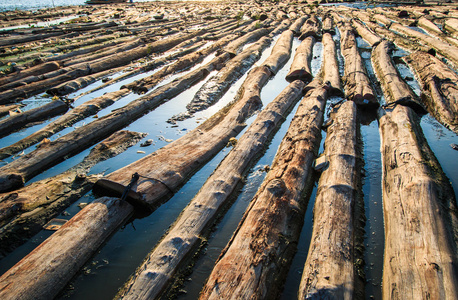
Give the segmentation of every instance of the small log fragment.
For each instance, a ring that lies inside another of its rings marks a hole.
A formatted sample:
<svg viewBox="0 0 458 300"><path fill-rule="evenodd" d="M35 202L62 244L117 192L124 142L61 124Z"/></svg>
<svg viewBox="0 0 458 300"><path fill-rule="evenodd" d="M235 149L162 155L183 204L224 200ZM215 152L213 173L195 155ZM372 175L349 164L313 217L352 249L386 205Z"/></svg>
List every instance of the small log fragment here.
<svg viewBox="0 0 458 300"><path fill-rule="evenodd" d="M54 100L42 106L28 110L18 114L13 115L5 119L0 121L0 138L7 135L26 126L31 123L41 121L66 112L69 108L67 104L63 101L59 100Z"/></svg>
<svg viewBox="0 0 458 300"><path fill-rule="evenodd" d="M303 40L296 50L295 55L288 74L286 76L286 80L290 82L298 79L308 83L312 80L313 76L311 72L311 65L313 46L315 43L315 39L312 35Z"/></svg>
<svg viewBox="0 0 458 300"><path fill-rule="evenodd" d="M102 109L112 104L116 101L130 93L127 89L117 91L108 93L99 97L97 97L82 104L69 111L62 116L28 136L20 140L9 146L0 149L0 159L3 159L13 155L26 148L38 143L43 140L64 129L89 116L94 115Z"/></svg>
<svg viewBox="0 0 458 300"><path fill-rule="evenodd" d="M1 168L0 169L0 191L5 192L13 190L23 186L24 182L28 180L33 176L62 161L64 158L80 152L87 147L99 141L144 115L144 114L177 95L195 84L204 78L221 63L225 62L228 58L223 55L220 55L207 64L187 74L180 78L158 88L154 92L139 98L105 116L77 129L70 133L52 142L44 144L39 148L29 153Z"/></svg>
<svg viewBox="0 0 458 300"><path fill-rule="evenodd" d="M425 114L426 112L418 97L411 89L405 81L403 81L392 61L390 54L394 46L391 42L383 41L373 49L371 57L375 72L382 86L385 96L386 104L389 106L400 104L411 107L418 113Z"/></svg>
<svg viewBox="0 0 458 300"><path fill-rule="evenodd" d="M381 147L383 166L383 177L382 181L385 234L385 243L382 291L384 298L399 299L454 299L458 293L457 251L458 231L458 220L456 202L452 188L424 137L420 126L418 117L410 107L398 105L393 108L381 112L379 116L379 125L381 137Z"/></svg>
<svg viewBox="0 0 458 300"><path fill-rule="evenodd" d="M364 279L359 276L358 272L362 272L362 264L357 262L362 253L357 253L358 239L361 243L364 234L360 231L363 227L359 224L358 209L362 205L361 188L361 171L363 163L359 134L359 125L357 121L357 107L353 101L346 101L331 113L332 124L327 128L324 154L328 163L320 178L314 208L314 221L311 242L304 269L298 294L298 299L362 299L364 292Z"/></svg>
<svg viewBox="0 0 458 300"><path fill-rule="evenodd" d="M300 36L301 32L301 29L306 20L307 20L308 16L303 16L295 20L295 22L291 25L289 29L294 32L294 36Z"/></svg>
<svg viewBox="0 0 458 300"><path fill-rule="evenodd" d="M100 176L95 175L87 176L87 172L95 165L101 161L111 158L121 153L137 142L146 135L144 134L128 131L118 131L93 148L88 156L85 157L82 162L62 173L52 177L35 182L14 192L10 193L0 194L0 257L11 251L41 230L42 226L68 206L89 191Z"/></svg>
<svg viewBox="0 0 458 300"><path fill-rule="evenodd" d="M312 15L311 17L306 20L304 24L301 28L301 34L299 38L300 40L304 40L306 37L311 36L315 37L316 39L320 39L321 37L321 23L315 15Z"/></svg>
<svg viewBox="0 0 458 300"><path fill-rule="evenodd" d="M253 160L263 149L264 145L273 131L284 120L283 116L287 111L302 95L304 83L300 81L295 81L288 86L277 98L266 106L246 132L238 141L236 145L219 165L187 207L182 213L168 233L157 246L142 265L128 282L119 296L125 299L150 299L159 297L176 272L177 268L200 242L204 229L211 225L219 210L235 190Z"/></svg>
<svg viewBox="0 0 458 300"><path fill-rule="evenodd" d="M313 181L313 162L316 157L321 137L321 129L327 95L327 86L321 86L308 91L306 95L301 102L287 132L280 145L269 173L248 207L236 231L218 259L210 276L200 295L200 299L276 299L280 291L298 241L307 201L303 193L309 194Z"/></svg>
<svg viewBox="0 0 458 300"><path fill-rule="evenodd" d="M103 197L89 204L69 221L9 270L0 277L0 299L47 299L54 298L67 283L79 270L109 235L131 216L134 210L132 206L126 202L116 198Z"/></svg>
<svg viewBox="0 0 458 300"><path fill-rule="evenodd" d="M412 68L417 75L423 91L427 96L422 99L427 102L428 111L438 119L443 124L458 134L458 78L457 74L447 67L443 62L427 53L418 51L403 58Z"/></svg>
<svg viewBox="0 0 458 300"><path fill-rule="evenodd" d="M322 79L324 83L329 82L331 87L329 91L330 95L344 95L340 77L335 43L330 33L324 33L322 38L323 48L323 65L320 72L324 72Z"/></svg>
<svg viewBox="0 0 458 300"><path fill-rule="evenodd" d="M233 83L241 77L259 59L264 49L268 47L271 42L271 38L264 37L246 49L229 61L227 63L219 72L206 81L196 93L190 103L189 102L186 106L187 111L171 117L167 122L172 123L190 118L194 115L195 112L204 110L218 101L223 96Z"/></svg>
<svg viewBox="0 0 458 300"><path fill-rule="evenodd" d="M341 34L341 52L345 61L345 78L344 80L347 99L354 101L357 105L377 108L379 105L377 98L373 90L363 61L359 52L356 39L351 26L347 23L339 27L339 30Z"/></svg>

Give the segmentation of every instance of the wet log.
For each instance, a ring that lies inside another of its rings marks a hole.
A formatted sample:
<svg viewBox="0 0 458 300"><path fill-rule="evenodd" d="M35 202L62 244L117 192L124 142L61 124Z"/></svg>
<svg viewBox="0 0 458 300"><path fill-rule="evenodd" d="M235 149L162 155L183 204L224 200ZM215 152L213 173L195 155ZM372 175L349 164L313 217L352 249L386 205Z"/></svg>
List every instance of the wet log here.
<svg viewBox="0 0 458 300"><path fill-rule="evenodd" d="M359 133L359 125L357 119L357 107L353 101L346 101L334 110L331 114L332 123L327 129L324 154L328 163L320 177L314 208L313 227L311 242L304 269L298 294L298 299L364 299L364 286L363 265L361 261L362 253L361 249L364 233L364 228L359 219L364 215L361 191L361 171L363 164Z"/></svg>
<svg viewBox="0 0 458 300"><path fill-rule="evenodd" d="M105 197L97 200L88 205L68 222L9 270L0 277L0 299L47 299L54 298L66 284L78 271L109 235L131 216L134 210L131 205L119 199ZM82 251L82 245L85 245L84 249L88 251Z"/></svg>
<svg viewBox="0 0 458 300"><path fill-rule="evenodd" d="M359 35L373 47L377 45L381 42L381 38L376 34L375 34L366 27L360 23L354 20L353 20L351 24L355 28Z"/></svg>
<svg viewBox="0 0 458 300"><path fill-rule="evenodd" d="M301 40L303 40L309 36L312 36L316 38L316 39L320 39L321 37L321 23L315 15L312 15L311 17L306 20L304 24L301 28L301 34L299 38Z"/></svg>
<svg viewBox="0 0 458 300"><path fill-rule="evenodd" d="M14 73L2 78L0 78L0 91L2 91L6 89L7 88L7 84L17 81L30 76L36 76L53 71L57 70L61 67L61 63L57 62L49 62L47 63L39 64L39 65Z"/></svg>
<svg viewBox="0 0 458 300"><path fill-rule="evenodd" d="M308 83L312 80L313 76L311 72L311 66L312 54L313 47L315 43L315 39L312 35L303 40L296 50L296 52L288 74L286 76L286 80L290 82L298 79Z"/></svg>
<svg viewBox="0 0 458 300"><path fill-rule="evenodd" d="M457 74L446 66L443 62L427 53L423 52L415 52L403 58L413 69L425 95L422 99L427 103L428 111L438 120L443 124L458 134L458 78Z"/></svg>
<svg viewBox="0 0 458 300"><path fill-rule="evenodd" d="M450 33L451 34L458 38L458 19L452 18L448 18L444 23L444 29Z"/></svg>
<svg viewBox="0 0 458 300"><path fill-rule="evenodd" d="M20 140L11 145L4 147L0 149L0 159L3 159L13 155L26 148L38 143L43 140L64 129L89 116L94 115L102 109L112 104L116 101L130 93L127 89L117 91L108 93L99 97L97 97L82 104L69 111L62 116L47 125L43 128Z"/></svg>
<svg viewBox="0 0 458 300"><path fill-rule="evenodd" d="M390 54L393 49L393 43L386 41L382 41L372 50L372 54L371 56L374 70L385 94L385 99L387 106L392 106L398 104L411 107L413 109L418 113L423 114L427 112L420 101L419 97L415 94L404 80L400 76L391 58Z"/></svg>
<svg viewBox="0 0 458 300"><path fill-rule="evenodd" d="M330 15L326 15L323 20L322 23L322 30L323 32L327 32L333 35L334 33L335 35L335 25L333 19Z"/></svg>
<svg viewBox="0 0 458 300"><path fill-rule="evenodd" d="M229 58L224 55L220 55L207 64L157 89L153 92L137 99L105 116L77 129L70 133L52 142L48 143L1 168L0 169L0 191L5 192L13 190L23 186L24 182L28 180L33 176L60 162L67 157L80 152L89 146L99 141L137 119L156 107L174 97L183 91L194 85L205 77L220 64Z"/></svg>
<svg viewBox="0 0 458 300"><path fill-rule="evenodd" d="M23 106L19 104L12 104L10 105L4 105L0 106L0 117L2 117L6 115L10 114L10 112L17 110L19 108Z"/></svg>
<svg viewBox="0 0 458 300"><path fill-rule="evenodd" d="M220 51L229 53L234 56L240 52L242 46L250 42L255 41L266 35L270 33L273 28L268 29L266 28L261 28L249 33L248 33L237 39L231 42L225 47Z"/></svg>
<svg viewBox="0 0 458 300"><path fill-rule="evenodd" d="M301 29L306 20L307 20L308 16L303 16L295 20L293 24L291 25L289 29L294 32L294 36L300 36L301 32Z"/></svg>
<svg viewBox="0 0 458 300"><path fill-rule="evenodd" d="M96 175L87 176L88 171L99 162L118 155L139 141L145 134L127 131L118 131L93 148L88 156L84 158L82 162L62 173L53 177L38 181L11 193L0 194L0 257L10 252L41 230L44 225L69 205L80 198L89 191L100 176Z"/></svg>
<svg viewBox="0 0 458 300"><path fill-rule="evenodd" d="M287 132L280 145L271 168L266 178L251 202L233 236L219 257L209 278L200 295L200 299L277 299L297 245L308 199L303 194L309 195L313 182L313 162L316 157L321 138L321 129L327 95L327 86L320 86L309 91L300 104Z"/></svg>
<svg viewBox="0 0 458 300"><path fill-rule="evenodd" d="M415 41L417 41L435 49L437 53L451 61L455 66L458 66L458 47L453 46L448 43L427 35L414 30L397 23L393 23L390 27L390 29L398 32Z"/></svg>
<svg viewBox="0 0 458 300"><path fill-rule="evenodd" d="M168 75L181 71L185 70L204 60L205 57L218 50L225 45L232 39L234 38L234 35L230 35L214 43L207 47L203 49L180 58L172 64L163 68L150 76L144 78L123 86L121 88L126 88L140 94L146 92L154 87L162 80ZM230 58L230 54L224 53L220 56L225 59L221 59L220 64L224 64Z"/></svg>
<svg viewBox="0 0 458 300"><path fill-rule="evenodd" d="M439 35L439 36L443 34L443 33L436 24L435 24L426 18L425 17L421 17L416 21L418 22L418 26L422 28L431 34Z"/></svg>
<svg viewBox="0 0 458 300"><path fill-rule="evenodd" d="M271 25L275 28L274 29L269 35L271 37L273 37L279 34L280 34L286 30L291 26L291 21L287 19L288 20L284 20L278 25Z"/></svg>
<svg viewBox="0 0 458 300"><path fill-rule="evenodd" d="M119 296L125 299L150 299L159 297L177 272L178 266L183 264L186 257L200 244L203 231L211 225L220 209L235 191L243 176L252 163L253 159L264 149L264 144L275 129L282 122L287 111L302 95L304 83L300 81L294 81L283 92L258 115L256 119L243 136L238 140L236 145L207 180L199 192L181 214L167 234L150 254L145 262L128 282Z"/></svg>
<svg viewBox="0 0 458 300"><path fill-rule="evenodd" d="M357 105L377 108L379 105L377 98L373 90L363 61L359 52L357 42L351 26L348 23L338 27L341 35L341 52L344 58L345 63L344 68L344 72L345 76L344 80L345 84L346 98L356 103Z"/></svg>
<svg viewBox="0 0 458 300"><path fill-rule="evenodd" d="M32 109L23 112L18 114L13 115L5 119L0 121L0 137L6 136L13 132L25 127L30 124L36 122L42 121L55 116L61 114L65 113L68 109L68 104L63 101L59 100L54 100L42 106Z"/></svg>
<svg viewBox="0 0 458 300"><path fill-rule="evenodd" d="M243 74L247 72L260 57L265 48L269 46L272 38L264 37L246 49L229 61L227 63L218 73L210 78L196 93L190 103L189 102L186 106L187 111L171 117L167 122L171 123L175 123L192 117L195 112L204 110L218 101L227 91L234 82L240 78ZM290 46L292 42L292 33L291 31ZM278 41L282 41L281 37Z"/></svg>
<svg viewBox="0 0 458 300"><path fill-rule="evenodd" d="M379 122L383 168L383 177L382 181L385 234L385 243L382 291L384 298L399 299L454 299L458 293L457 251L458 231L458 220L456 202L452 188L424 137L420 126L418 117L410 107L398 105L380 113Z"/></svg>
<svg viewBox="0 0 458 300"><path fill-rule="evenodd" d="M329 82L331 87L329 91L330 95L344 95L343 91L339 72L339 68L337 59L337 55L335 43L330 33L324 33L322 38L323 48L323 67L321 68L321 72L324 72L323 77L323 82Z"/></svg>
<svg viewBox="0 0 458 300"><path fill-rule="evenodd" d="M270 55L261 65L268 67L272 74L276 74L284 65L288 61L290 57L291 53L292 44L294 36L293 32L291 30L287 30L281 34L281 35L274 46Z"/></svg>

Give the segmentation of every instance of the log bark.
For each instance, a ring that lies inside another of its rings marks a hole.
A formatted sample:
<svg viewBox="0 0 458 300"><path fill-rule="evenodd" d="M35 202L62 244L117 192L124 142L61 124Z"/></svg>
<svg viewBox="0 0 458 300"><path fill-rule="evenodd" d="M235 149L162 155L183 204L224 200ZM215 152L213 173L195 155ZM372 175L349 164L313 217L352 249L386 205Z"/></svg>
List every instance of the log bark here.
<svg viewBox="0 0 458 300"><path fill-rule="evenodd" d="M271 54L262 64L267 67L268 67L271 72L275 75L284 65L289 59L291 54L291 49L294 36L293 32L290 30L285 30L281 35L274 46L272 50Z"/></svg>
<svg viewBox="0 0 458 300"><path fill-rule="evenodd" d="M46 73L57 70L58 69L62 66L61 63L57 62L50 62L46 63L40 64L39 65L14 73L2 78L0 78L0 91L4 91L7 86L7 84L17 81L30 76L37 76L41 74Z"/></svg>
<svg viewBox="0 0 458 300"><path fill-rule="evenodd" d="M385 245L383 273L383 297L387 299L454 299L458 293L457 286L458 279L457 264L457 207L452 188L424 137L416 114L409 107L399 105L380 114L379 121L383 167L383 177L382 181L385 233Z"/></svg>
<svg viewBox="0 0 458 300"><path fill-rule="evenodd" d="M116 198L103 197L88 205L39 246L0 277L0 299L47 299L54 298L66 284L78 271L109 235L133 213L133 206ZM85 251L81 251L83 244Z"/></svg>
<svg viewBox="0 0 458 300"><path fill-rule="evenodd" d="M246 49L229 61L226 64L218 73L210 78L196 93L191 101L186 106L187 111L171 117L167 122L171 123L175 123L192 117L195 112L204 110L215 103L225 94L232 84L246 73L260 57L265 48L269 46L272 38L264 37ZM292 37L291 35L290 45L292 41Z"/></svg>
<svg viewBox="0 0 458 300"><path fill-rule="evenodd" d="M324 154L328 163L320 177L314 208L314 221L311 242L304 269L298 294L298 299L364 299L364 279L361 259L362 253L361 249L364 233L364 228L359 219L364 214L361 208L363 199L361 193L361 171L363 164L359 133L359 124L357 120L357 107L354 102L348 101L335 108L331 115L332 123L327 129Z"/></svg>
<svg viewBox="0 0 458 300"><path fill-rule="evenodd" d="M99 141L137 119L164 102L174 97L195 84L207 76L218 65L229 58L222 55L217 57L207 64L166 85L162 86L151 93L137 99L105 116L77 129L72 132L29 153L1 168L0 169L0 191L3 192L11 191L20 187L33 176L60 162L66 157L80 152L89 146Z"/></svg>
<svg viewBox="0 0 458 300"><path fill-rule="evenodd" d="M345 63L344 70L345 74L344 83L345 81L346 98L356 103L357 105L377 108L379 105L378 101L370 83L364 63L359 52L356 39L351 27L348 23L338 27L341 35L341 52L344 58Z"/></svg>
<svg viewBox="0 0 458 300"><path fill-rule="evenodd" d="M298 79L306 82L310 82L313 77L311 70L311 63L313 51L313 47L315 43L315 39L312 35L303 40L297 49L292 63L289 72L286 76L286 80L290 82Z"/></svg>
<svg viewBox="0 0 458 300"><path fill-rule="evenodd" d="M311 17L306 20L304 24L301 28L301 34L299 38L301 40L303 40L309 36L312 36L316 38L316 39L320 39L321 37L321 23L315 15L312 15Z"/></svg>
<svg viewBox="0 0 458 300"><path fill-rule="evenodd" d="M313 162L316 156L321 138L321 128L327 95L327 86L320 86L309 91L303 99L277 152L272 167L263 183L251 202L233 236L226 247L222 252L209 278L200 295L200 299L276 299L280 291L289 266L292 260L299 237L307 202L307 198L304 193L308 195L313 184Z"/></svg>
<svg viewBox="0 0 458 300"><path fill-rule="evenodd" d="M428 110L430 114L435 116L437 120L458 134L458 78L457 74L446 66L443 62L427 53L421 52L415 52L403 58L411 67L414 71L418 79L423 91L427 97L422 98L427 104Z"/></svg>
<svg viewBox="0 0 458 300"><path fill-rule="evenodd" d="M239 140L236 145L207 180L199 192L182 213L168 233L157 246L142 265L128 282L119 296L125 299L150 299L159 297L176 273L179 265L182 265L184 260L200 242L203 231L211 225L220 209L241 182L243 175L251 164L253 159L262 151L269 137L275 129L284 119L283 115L287 112L290 106L301 97L304 83L300 81L294 81L280 95L261 112L253 123Z"/></svg>
<svg viewBox="0 0 458 300"><path fill-rule="evenodd" d="M0 121L0 137L6 136L13 132L25 127L31 123L45 120L54 116L65 113L69 109L68 104L63 101L59 100L54 100L42 106L32 109L23 112L19 114L16 114L5 119Z"/></svg>
<svg viewBox="0 0 458 300"><path fill-rule="evenodd" d="M380 82L384 92L386 104L390 106L398 104L409 106L417 112L423 114L427 112L421 103L417 95L413 92L405 81L403 81L394 65L390 56L393 46L391 42L383 41L373 49L371 57L375 72Z"/></svg>
<svg viewBox="0 0 458 300"><path fill-rule="evenodd" d="M334 33L335 35L335 25L333 19L330 15L325 15L322 22L322 28L323 32L327 32L333 35Z"/></svg>
<svg viewBox="0 0 458 300"><path fill-rule="evenodd" d="M64 114L64 115L28 136L18 141L13 144L0 149L0 159L3 159L13 155L26 148L38 143L43 140L64 129L89 116L94 115L102 109L112 104L116 101L130 93L127 89L117 91L108 93L99 97L97 97L82 104Z"/></svg>
<svg viewBox="0 0 458 300"><path fill-rule="evenodd" d="M323 65L320 72L324 72L323 77L323 82L329 82L331 86L330 91L329 90L330 95L344 95L341 82L337 58L336 47L334 41L330 33L324 33L322 38L323 48Z"/></svg>
<svg viewBox="0 0 458 300"><path fill-rule="evenodd" d="M115 156L121 153L131 146L137 143L145 134L127 131L118 131L93 148L90 153L79 164L60 174L31 184L12 193L0 194L0 258L10 252L40 231L45 224L69 205L80 198L89 191L100 176L96 175L86 176L90 169L99 162Z"/></svg>

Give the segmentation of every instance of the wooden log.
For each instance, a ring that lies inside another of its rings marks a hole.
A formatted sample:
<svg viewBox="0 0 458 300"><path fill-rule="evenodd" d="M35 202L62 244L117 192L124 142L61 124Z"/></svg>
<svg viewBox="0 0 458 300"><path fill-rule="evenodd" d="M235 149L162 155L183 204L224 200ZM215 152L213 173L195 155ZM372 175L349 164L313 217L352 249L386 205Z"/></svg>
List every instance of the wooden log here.
<svg viewBox="0 0 458 300"><path fill-rule="evenodd" d="M390 27L390 29L398 32L406 36L410 39L416 40L430 47L434 48L437 53L446 58L455 66L458 66L458 47L453 46L448 43L427 35L414 30L397 23L393 23Z"/></svg>
<svg viewBox="0 0 458 300"><path fill-rule="evenodd" d="M3 159L13 155L26 148L38 143L43 140L87 117L95 114L102 109L112 104L116 101L130 93L126 88L118 91L108 93L99 97L97 97L82 104L69 111L62 116L28 136L10 145L0 149L0 159Z"/></svg>
<svg viewBox="0 0 458 300"><path fill-rule="evenodd" d="M330 95L344 95L342 87L337 59L337 55L336 48L334 41L330 33L324 33L322 38L323 48L323 67L321 68L321 72L324 72L323 77L323 82L329 82L331 87L329 91Z"/></svg>
<svg viewBox="0 0 458 300"><path fill-rule="evenodd" d="M393 44L391 42L383 41L373 49L371 57L375 72L384 92L386 104L389 106L399 104L410 107L419 113L424 114L426 111L417 95L413 92L406 82L402 80L398 72L391 59L390 54L393 48Z"/></svg>
<svg viewBox="0 0 458 300"><path fill-rule="evenodd" d="M257 40L271 32L272 28L269 29L265 28L259 28L261 29L257 29L252 32L248 33L237 39L236 39L228 44L223 48L221 52L225 52L229 53L234 56L238 53L240 52L242 46L246 44L247 43Z"/></svg>
<svg viewBox="0 0 458 300"><path fill-rule="evenodd" d="M333 35L334 33L335 35L335 25L332 17L330 16L332 15L325 15L325 16L322 22L322 28L323 32L327 32Z"/></svg>
<svg viewBox="0 0 458 300"><path fill-rule="evenodd" d="M13 112L23 106L24 105L18 104L12 104L8 105L4 105L0 106L0 117L2 117L9 114L11 113L9 112Z"/></svg>
<svg viewBox="0 0 458 300"><path fill-rule="evenodd" d="M332 123L327 129L324 154L328 163L320 177L314 209L312 238L304 269L298 294L298 299L364 299L364 279L361 259L362 251L360 250L364 234L364 228L358 219L364 214L361 208L363 201L361 193L361 171L363 164L359 132L359 124L357 120L357 107L353 101L346 101L332 112L331 117Z"/></svg>
<svg viewBox="0 0 458 300"><path fill-rule="evenodd" d="M47 73L58 69L61 67L61 63L57 62L47 62L49 63L40 64L36 66L14 73L2 78L0 78L0 91L1 91L5 90L5 86L10 83L13 82L18 81L24 78L31 76L35 76L39 75L43 73Z"/></svg>
<svg viewBox="0 0 458 300"><path fill-rule="evenodd" d="M139 98L105 116L77 129L72 132L29 153L1 168L0 169L0 192L6 192L19 188L28 180L33 176L58 163L68 156L81 152L85 148L99 141L137 119L164 102L169 100L206 77L216 66L228 59L229 54L225 55L220 55L207 64L187 74L182 77L156 89L154 92Z"/></svg>
<svg viewBox="0 0 458 300"><path fill-rule="evenodd" d="M375 108L379 106L377 98L373 90L363 61L359 52L357 42L351 26L347 23L338 27L341 35L341 52L344 58L345 62L344 70L345 74L344 83L345 81L346 98L356 103L357 105Z"/></svg>
<svg viewBox="0 0 458 300"><path fill-rule="evenodd" d="M278 25L273 25L274 29L269 35L271 37L273 37L284 32L286 30L291 26L291 21L287 19L285 20L284 20Z"/></svg>
<svg viewBox="0 0 458 300"><path fill-rule="evenodd" d="M397 104L393 109L388 109L380 114L379 121L383 167L383 177L382 181L385 234L385 243L382 291L384 298L397 299L454 299L458 293L457 248L457 213L456 200L451 186L424 137L417 116L411 108Z"/></svg>
<svg viewBox="0 0 458 300"><path fill-rule="evenodd" d="M364 26L360 23L354 20L353 20L351 24L355 28L359 35L373 47L377 45L381 42L381 38L376 34L375 34L366 27Z"/></svg>
<svg viewBox="0 0 458 300"><path fill-rule="evenodd" d="M458 38L458 19L454 18L449 18L445 20L444 25L444 29L454 36Z"/></svg>
<svg viewBox="0 0 458 300"><path fill-rule="evenodd" d="M431 115L435 116L437 120L458 134L458 78L457 74L446 66L443 62L427 53L423 52L415 52L402 59L409 64L414 71L424 94L423 100L427 103L428 110Z"/></svg>
<svg viewBox="0 0 458 300"><path fill-rule="evenodd" d="M295 20L295 22L291 25L289 29L294 32L294 36L299 36L301 33L301 29L306 20L307 20L308 16L303 16Z"/></svg>
<svg viewBox="0 0 458 300"><path fill-rule="evenodd" d="M274 46L272 50L271 54L261 65L268 67L272 74L276 74L284 65L289 59L291 54L292 42L293 42L294 34L291 30L285 30L281 35Z"/></svg>
<svg viewBox="0 0 458 300"><path fill-rule="evenodd" d="M104 240L117 228L130 217L133 212L133 207L126 202L116 198L103 197L88 205L69 221L9 270L0 277L0 299L47 299L54 298L67 283L78 271L90 257L101 245Z"/></svg>
<svg viewBox="0 0 458 300"><path fill-rule="evenodd" d="M431 34L439 35L439 36L443 34L443 33L436 24L435 24L426 18L424 17L420 17L417 21L419 27L425 30Z"/></svg>
<svg viewBox="0 0 458 300"><path fill-rule="evenodd" d="M284 120L283 116L288 110L302 95L304 83L300 81L295 81L288 86L273 102L268 104L239 140L236 145L207 180L199 192L182 213L168 233L150 254L145 262L128 282L119 296L125 299L147 299L158 298L176 273L178 266L183 264L184 259L197 247L200 242L204 229L209 227L214 220L219 210L236 189L253 160L263 149L268 138L278 125Z"/></svg>
<svg viewBox="0 0 458 300"><path fill-rule="evenodd" d="M312 54L313 46L315 42L315 37L311 36L303 40L297 49L292 63L289 72L286 76L286 80L290 82L298 79L306 82L310 82L313 77L311 70L311 66Z"/></svg>
<svg viewBox="0 0 458 300"><path fill-rule="evenodd" d="M186 106L187 111L173 116L166 122L175 123L192 117L195 112L204 110L215 103L225 94L232 84L251 68L255 62L259 59L264 49L268 47L271 42L271 38L267 37L264 37L243 51L232 59L216 74L206 81L196 93L191 101ZM292 32L291 34L290 45L292 42Z"/></svg>
<svg viewBox="0 0 458 300"><path fill-rule="evenodd" d="M321 23L315 15L312 15L311 17L306 20L304 24L301 28L301 34L299 38L301 40L303 40L309 36L312 36L316 38L316 39L320 39L321 37Z"/></svg>
<svg viewBox="0 0 458 300"><path fill-rule="evenodd" d="M65 113L68 109L68 104L63 101L59 100L54 100L42 106L28 110L18 114L13 115L5 119L0 121L0 137L6 136L13 132L25 127L30 124L35 122L42 121L55 116L61 114Z"/></svg>
<svg viewBox="0 0 458 300"><path fill-rule="evenodd" d="M325 105L327 97L327 86L321 86L308 91L302 101L285 136L280 145L271 168L263 183L251 202L233 236L219 257L209 278L200 295L200 299L275 299L279 293L297 245L308 198L304 194L309 195L313 182L313 162L316 156L321 138L321 126L323 122Z"/></svg>
<svg viewBox="0 0 458 300"><path fill-rule="evenodd" d="M118 155L139 141L145 134L127 131L118 131L94 147L89 154L79 164L56 176L38 181L11 193L0 194L0 258L10 252L40 231L49 220L57 215L70 204L79 199L91 189L93 185L100 177L99 175L87 175L90 169L99 162Z"/></svg>

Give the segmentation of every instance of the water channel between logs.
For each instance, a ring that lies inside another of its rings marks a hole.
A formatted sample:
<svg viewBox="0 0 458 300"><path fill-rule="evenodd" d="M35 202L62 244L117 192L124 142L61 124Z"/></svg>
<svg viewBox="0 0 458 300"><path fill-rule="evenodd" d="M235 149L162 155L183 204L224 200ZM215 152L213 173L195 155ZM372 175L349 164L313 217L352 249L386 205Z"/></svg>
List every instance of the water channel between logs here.
<svg viewBox="0 0 458 300"><path fill-rule="evenodd" d="M230 143L200 168L167 200L157 204L151 214L132 217L108 238L58 295L57 299L113 299L129 278L161 240L215 170L236 145ZM180 300L197 299L221 254L233 235L272 166L277 152L299 106L300 99L289 111L283 122L273 133L269 142L264 145L264 152L256 156L236 191L222 207L203 240L198 252L188 260L166 292ZM209 80L216 75L221 67L211 68L205 78L178 94L166 99L147 113L129 122L122 129L147 134L137 143L108 159L99 162L89 170L86 176L112 173L170 144L194 130L229 104L238 94L240 89L252 70L262 67L281 35L276 33L253 65L233 82L219 101L204 110L194 112L191 118L170 123L170 118L186 111L186 106ZM385 231L382 190L383 184L383 162L379 124L375 110L359 110L360 138L364 163L362 173L362 196L365 214L363 264L366 282L364 289L365 299L382 299L382 288L385 240ZM458 184L458 152L449 146L458 142L457 134L446 127L428 113L422 116L419 123L425 137L457 196ZM297 245L297 250L287 273L280 299L296 299L312 238L315 199L318 192L319 171L313 174L313 187L306 202L304 221ZM245 121L247 126L234 137L239 140L255 120L261 110L274 100L289 84L286 78L301 40L296 34L292 42L291 55L283 67L271 76L259 94L263 105ZM76 107L90 100L119 90L130 84L161 72L174 62L168 61L155 69L138 73L96 91L91 91L103 85L102 80L98 80L60 99L76 99L71 105ZM136 100L145 96L131 92L93 115L82 118L68 127L49 136L48 144L96 120L100 120ZM26 186L57 175L82 162L98 146L90 145L76 154L72 153L64 157L62 161L48 167L27 179ZM0 261L0 275L6 272L55 232L42 230L10 253L4 253ZM371 59L371 54L376 45L372 46L359 36L355 39L379 104L386 105L386 100ZM396 47L392 53L394 64L402 78L420 99L422 87L413 71L402 58L408 56L410 52ZM212 53L190 67L168 75L147 93L153 93L165 86L211 64L220 54ZM41 122L36 122L25 128L0 138L0 148L8 146L34 133L60 117L56 116ZM56 218L69 220L81 211L84 206L100 196L90 191L64 209ZM320 37L313 46L311 72L314 77L319 77L323 61L323 44ZM53 101L51 96L45 96L41 92L22 100L22 113ZM335 24L335 33L332 38L336 45L339 73L343 78L345 61L341 52L341 33ZM140 68L150 61L142 58L108 75L112 79ZM341 96L329 96L326 103L324 123L345 98ZM18 153L2 160L2 167L34 151L37 146L33 145L25 148ZM350 8L375 8L362 3L342 5L335 11L346 17ZM301 15L292 13L303 9L296 3L296 10L284 8L275 10L279 15L289 13L292 22ZM317 16L321 23L332 9L340 5L319 6ZM319 153L323 153L325 147L326 131L322 129ZM150 56L158 60L174 53L161 51ZM239 51L244 51L257 43L257 39L246 43ZM232 13L239 23L250 18ZM315 13L318 7L304 5L308 12ZM161 39L178 36L178 33L165 33ZM156 12L167 13L167 9L158 4ZM152 140L147 148L140 145L147 140ZM194 22L197 28L205 27L200 22ZM199 51L216 41L210 40ZM422 33L427 32L415 27L410 27ZM257 24L255 30L262 26L260 20ZM279 17L281 22L288 17ZM280 21L274 25L280 27Z"/></svg>

